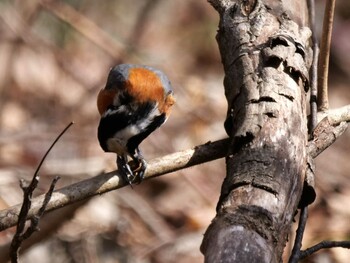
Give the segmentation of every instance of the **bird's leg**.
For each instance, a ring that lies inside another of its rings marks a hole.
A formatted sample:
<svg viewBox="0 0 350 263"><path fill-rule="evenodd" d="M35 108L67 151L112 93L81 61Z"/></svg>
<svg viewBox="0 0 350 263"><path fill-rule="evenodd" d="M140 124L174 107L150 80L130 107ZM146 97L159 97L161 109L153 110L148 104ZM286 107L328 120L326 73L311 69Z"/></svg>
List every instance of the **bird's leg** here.
<svg viewBox="0 0 350 263"><path fill-rule="evenodd" d="M133 182L136 178L137 176L137 182L138 184L141 183L144 177L147 166L147 164L141 153L140 149L137 146L135 154L133 155L132 156L133 161L137 163L138 165L138 167L137 168L133 170L133 172L135 176L133 180Z"/></svg>
<svg viewBox="0 0 350 263"><path fill-rule="evenodd" d="M132 185L133 179L134 181L135 176L127 162L127 157L126 155L122 155L122 156L117 155L117 159L116 161L118 169L118 170L121 174L124 180L130 185Z"/></svg>

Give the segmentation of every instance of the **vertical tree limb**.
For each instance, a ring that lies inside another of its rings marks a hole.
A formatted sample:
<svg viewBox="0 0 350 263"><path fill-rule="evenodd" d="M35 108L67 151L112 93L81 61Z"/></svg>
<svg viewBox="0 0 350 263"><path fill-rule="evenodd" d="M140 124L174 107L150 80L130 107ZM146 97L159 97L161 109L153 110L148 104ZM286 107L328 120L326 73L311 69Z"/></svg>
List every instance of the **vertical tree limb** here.
<svg viewBox="0 0 350 263"><path fill-rule="evenodd" d="M312 45L313 55L312 64L310 72L310 117L311 115L309 122L309 134L312 134L312 132L315 128L317 124L318 121L317 116L317 78L318 60L319 52L318 41L316 33L315 10L315 5L314 0L308 0L308 6L309 12L310 22L312 33Z"/></svg>
<svg viewBox="0 0 350 263"><path fill-rule="evenodd" d="M309 86L308 71L311 63L311 50L309 46L310 30L308 26L308 17L306 1L274 1L270 0L226 1L209 1L220 13L220 22L217 37L225 72L224 86L228 105L227 117L225 127L231 141L227 161L227 174L223 184L217 208L217 214L205 234L201 248L207 263L216 262L280 262L282 254L297 206L302 192L307 160L306 148L307 142L306 101L305 96Z"/></svg>
<svg viewBox="0 0 350 263"><path fill-rule="evenodd" d="M335 0L327 0L326 3L324 19L323 24L321 44L320 50L318 72L318 111L326 111L329 109L328 94L328 81L329 61L331 41L333 21L334 18Z"/></svg>

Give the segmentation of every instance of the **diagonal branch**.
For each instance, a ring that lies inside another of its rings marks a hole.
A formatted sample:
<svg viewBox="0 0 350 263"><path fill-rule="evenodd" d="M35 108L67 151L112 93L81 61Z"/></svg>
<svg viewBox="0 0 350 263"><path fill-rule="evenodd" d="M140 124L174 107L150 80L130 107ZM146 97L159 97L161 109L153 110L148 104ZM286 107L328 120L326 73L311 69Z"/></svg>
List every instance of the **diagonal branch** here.
<svg viewBox="0 0 350 263"><path fill-rule="evenodd" d="M230 143L229 139L223 139L218 141L205 143L196 147L151 160L146 171L145 179L148 179L203 163L225 157ZM87 198L105 193L122 187L126 185L119 175L118 171L111 172L102 174L76 183L57 190L53 193L50 201L47 206L47 211L51 211ZM335 127L325 120L324 123L318 128L313 141L309 142L308 149L310 155L313 159L330 145L346 130L348 124L344 124ZM20 208L20 205L16 205L4 210L0 211L0 231L16 225ZM44 195L40 195L32 200L32 206L27 217L32 218L38 212L44 199Z"/></svg>
<svg viewBox="0 0 350 263"><path fill-rule="evenodd" d="M305 250L301 251L300 258L299 258L300 260L305 258L310 255L320 250L321 249L339 247L341 247L350 249L350 241L323 241Z"/></svg>
<svg viewBox="0 0 350 263"><path fill-rule="evenodd" d="M229 139L224 139L214 142L210 142L197 146L192 149L185 150L154 159L150 161L146 172L145 179L155 177L214 160L225 157L230 143ZM117 170L112 172L101 174L92 178L87 179L54 191L50 201L47 205L47 211L51 211L87 198L105 193L122 187L126 185L121 178ZM338 126L336 121L350 119L350 115L340 114L341 118L335 118L340 112L344 113L350 106L346 106L337 110L332 110L328 117L332 121L330 122L325 119L321 121L315 131L314 138L308 145L308 150L310 157L315 158L336 140L339 136L343 134L347 127L345 122ZM0 211L0 231L15 225L17 223L20 205L16 205L4 210ZM28 218L32 218L39 210L44 199L44 194L32 199L32 207L28 214Z"/></svg>
<svg viewBox="0 0 350 263"><path fill-rule="evenodd" d="M209 142L205 144L197 146L195 148L174 153L160 158L154 159L149 162L145 177L147 179L165 174L206 162L225 157L229 142L228 138L214 142ZM47 207L46 211L51 211L87 198L105 193L122 187L127 185L117 171L107 173L101 174L92 178L87 179L57 190L53 192ZM20 208L20 205L16 205L4 210L0 211L0 231L15 225L17 221ZM44 194L32 199L32 206L28 213L28 218L31 218L38 213L44 198Z"/></svg>

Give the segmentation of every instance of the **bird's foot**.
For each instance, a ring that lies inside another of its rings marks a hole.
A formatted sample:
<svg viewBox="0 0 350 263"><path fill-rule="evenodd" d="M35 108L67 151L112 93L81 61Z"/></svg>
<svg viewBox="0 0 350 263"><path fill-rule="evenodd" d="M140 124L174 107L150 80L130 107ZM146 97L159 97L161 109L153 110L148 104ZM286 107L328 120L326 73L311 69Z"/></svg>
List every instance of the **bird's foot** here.
<svg viewBox="0 0 350 263"><path fill-rule="evenodd" d="M117 164L118 170L120 173L125 182L127 182L132 188L132 184L135 178L135 176L128 163L127 162L127 157L123 156L117 156Z"/></svg>
<svg viewBox="0 0 350 263"><path fill-rule="evenodd" d="M133 183L134 184L140 184L143 180L147 166L147 164L145 160L140 156L133 158L133 160L130 165L128 164L126 156L117 156L117 166L120 173L125 182L127 182L131 187Z"/></svg>
<svg viewBox="0 0 350 263"><path fill-rule="evenodd" d="M143 181L145 173L147 166L147 162L142 158L138 158L132 161L134 161L134 164L138 165L135 167L133 167L132 171L134 175L134 177L132 181L132 183L140 184Z"/></svg>

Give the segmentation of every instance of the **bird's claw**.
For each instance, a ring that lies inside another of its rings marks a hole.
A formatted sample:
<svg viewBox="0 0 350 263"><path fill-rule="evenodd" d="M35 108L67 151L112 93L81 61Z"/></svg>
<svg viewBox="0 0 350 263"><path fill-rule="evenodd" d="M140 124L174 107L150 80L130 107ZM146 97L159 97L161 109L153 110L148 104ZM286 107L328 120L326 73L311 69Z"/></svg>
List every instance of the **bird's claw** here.
<svg viewBox="0 0 350 263"><path fill-rule="evenodd" d="M147 165L146 161L142 158L138 158L132 161L134 165L131 166L137 166L131 168L129 164L128 165L127 160L125 157L121 156L117 156L117 166L125 182L127 182L131 187L133 183L134 184L140 184L142 181L144 177Z"/></svg>
<svg viewBox="0 0 350 263"><path fill-rule="evenodd" d="M125 182L127 182L131 187L134 179L134 175L130 167L124 157L120 156L117 156L117 166L120 173Z"/></svg>
<svg viewBox="0 0 350 263"><path fill-rule="evenodd" d="M146 161L142 158L137 160L139 166L134 169L133 170L134 177L132 183L140 184L143 181L145 173L147 166L147 165Z"/></svg>

